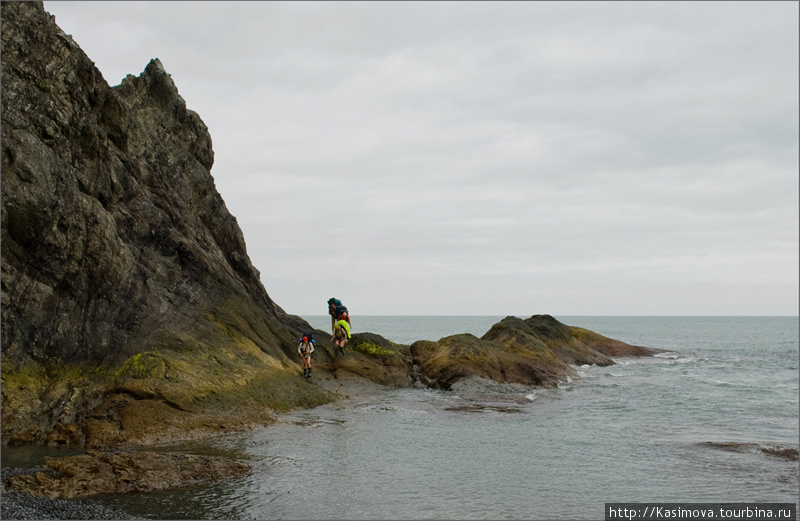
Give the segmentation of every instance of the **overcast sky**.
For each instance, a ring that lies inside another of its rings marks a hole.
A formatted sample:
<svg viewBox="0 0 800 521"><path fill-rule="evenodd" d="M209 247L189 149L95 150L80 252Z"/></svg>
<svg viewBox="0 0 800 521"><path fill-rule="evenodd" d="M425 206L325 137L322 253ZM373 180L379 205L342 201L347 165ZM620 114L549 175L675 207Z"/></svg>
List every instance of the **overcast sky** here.
<svg viewBox="0 0 800 521"><path fill-rule="evenodd" d="M798 76L798 2L142 2L45 2L45 7L97 65L110 85L118 85L127 74L139 75L152 58L159 57L189 107L200 115L213 136L215 185L244 232L249 254L271 298L290 314L325 314L328 297L341 298L353 314L618 315L798 315Z"/></svg>

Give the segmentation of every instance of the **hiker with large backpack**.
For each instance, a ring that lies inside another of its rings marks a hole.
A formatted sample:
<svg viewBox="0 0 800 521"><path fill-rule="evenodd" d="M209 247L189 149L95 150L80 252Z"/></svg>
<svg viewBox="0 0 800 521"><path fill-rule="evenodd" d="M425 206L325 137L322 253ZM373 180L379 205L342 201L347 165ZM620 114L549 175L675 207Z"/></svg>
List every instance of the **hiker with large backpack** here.
<svg viewBox="0 0 800 521"><path fill-rule="evenodd" d="M332 298L328 300L328 312L331 317L332 323L332 331L335 335L335 324L340 320L345 320L349 326L352 326L347 307L343 305L340 299Z"/></svg>
<svg viewBox="0 0 800 521"><path fill-rule="evenodd" d="M340 306L337 311L337 315L336 317L337 323L339 320L343 320L347 322L350 327L352 327L352 324L350 320L349 313L346 307L344 306Z"/></svg>
<svg viewBox="0 0 800 521"><path fill-rule="evenodd" d="M351 335L350 331L351 323L348 310L339 299L333 298L328 300L328 312L331 317L332 323L332 329L333 335L330 341L334 341L335 351L340 351L342 356L345 356L344 346Z"/></svg>
<svg viewBox="0 0 800 521"><path fill-rule="evenodd" d="M338 346L342 356L345 356L344 346L351 337L350 327L347 321L343 319L340 319L334 325L334 334L330 340L334 341L335 351Z"/></svg>
<svg viewBox="0 0 800 521"><path fill-rule="evenodd" d="M302 338L298 347L298 352L303 360L304 376L306 378L311 378L311 355L314 351L314 342L312 334L305 334Z"/></svg>

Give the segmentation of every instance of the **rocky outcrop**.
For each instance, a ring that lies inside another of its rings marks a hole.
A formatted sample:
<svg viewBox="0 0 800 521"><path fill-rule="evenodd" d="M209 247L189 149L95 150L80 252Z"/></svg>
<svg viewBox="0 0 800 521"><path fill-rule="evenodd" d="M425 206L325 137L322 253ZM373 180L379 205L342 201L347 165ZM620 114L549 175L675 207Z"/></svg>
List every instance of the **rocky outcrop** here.
<svg viewBox="0 0 800 521"><path fill-rule="evenodd" d="M601 366L613 365L613 361L607 356L589 346L578 338L571 327L561 323L549 315L534 315L518 324L519 328L529 333L562 360L567 363L576 365L593 364Z"/></svg>
<svg viewBox="0 0 800 521"><path fill-rule="evenodd" d="M410 346L414 364L418 369L418 378L426 385L448 389L459 380L470 378L483 378L505 383L544 387L554 387L560 382L577 375L573 366L586 364L604 366L614 364L610 356L649 356L660 351L626 344L584 329L565 325L548 315L535 315L525 320L515 317L507 317L495 325L480 338L466 334L447 337L436 342L418 341Z"/></svg>
<svg viewBox="0 0 800 521"><path fill-rule="evenodd" d="M503 383L518 383L536 386L552 387L569 375L575 375L575 371L549 352L535 350L524 344L515 344L508 346L498 341L482 339L468 334L448 336L436 342L420 341L411 345L415 363L418 367L420 381L430 386L450 389L454 383L460 380L475 377L483 378Z"/></svg>
<svg viewBox="0 0 800 521"><path fill-rule="evenodd" d="M473 379L533 387L555 387L559 383L578 376L575 366L588 365L606 366L615 364L612 357L649 356L663 351L629 344L608 338L589 330L564 324L549 315L535 315L526 319L507 317L494 325L480 338L470 334L452 335L436 341L418 341L408 345L397 344L373 333L356 333L347 345L347 357L336 357L327 336L320 330L317 348L318 358L314 363L315 371L328 371L335 377L342 372L354 374L385 386L404 387L418 383L435 388L450 389L458 382Z"/></svg>
<svg viewBox="0 0 800 521"><path fill-rule="evenodd" d="M62 32L38 2L3 2L2 7L2 331L2 440L97 446L148 443L191 432L208 431L270 420L270 411L322 403L334 397L321 389L290 383L298 369L293 357L298 332L309 325L285 312L270 299L247 254L243 234L216 189L210 171L214 160L210 133L198 115L187 108L170 76L155 58L138 77L128 76L118 87L110 88L97 68L70 37Z"/></svg>
<svg viewBox="0 0 800 521"><path fill-rule="evenodd" d="M407 387L413 384L411 359L409 346L392 342L379 335L371 333L356 333L347 344L347 356L333 359L329 367L335 373L342 371L351 373L388 387Z"/></svg>

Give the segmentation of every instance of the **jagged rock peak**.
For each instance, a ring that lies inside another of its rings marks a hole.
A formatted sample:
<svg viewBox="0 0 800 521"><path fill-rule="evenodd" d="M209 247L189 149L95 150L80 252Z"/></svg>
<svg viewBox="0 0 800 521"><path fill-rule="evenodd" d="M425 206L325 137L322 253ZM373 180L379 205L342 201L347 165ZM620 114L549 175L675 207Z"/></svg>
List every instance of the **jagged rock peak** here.
<svg viewBox="0 0 800 521"><path fill-rule="evenodd" d="M247 253L243 233L218 192L210 171L214 158L210 132L198 114L188 109L174 82L158 59L153 59L139 76L130 75L113 89L85 53L55 23L39 2L2 2L2 150L0 160L2 171L2 302L3 436L37 439L60 425L83 425L69 437L69 442L86 435L93 408L121 393L147 402L155 398L182 412L210 393L233 395L252 385L262 390L244 393L244 397L262 396L264 404L274 403L278 394L264 379L295 370L290 359L299 331L310 327L302 319L288 315L270 299ZM320 391L306 386L280 404L319 400ZM124 400L101 414L112 419ZM219 382L220 364L232 378Z"/></svg>

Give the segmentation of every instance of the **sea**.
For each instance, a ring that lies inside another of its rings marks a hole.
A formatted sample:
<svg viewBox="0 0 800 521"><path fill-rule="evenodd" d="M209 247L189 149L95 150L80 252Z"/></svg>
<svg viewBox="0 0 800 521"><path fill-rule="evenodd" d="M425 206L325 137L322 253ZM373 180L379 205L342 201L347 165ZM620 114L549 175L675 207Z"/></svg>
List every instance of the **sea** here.
<svg viewBox="0 0 800 521"><path fill-rule="evenodd" d="M798 503L798 473L798 317L733 317L555 316L559 321L632 344L668 350L651 358L615 358L615 366L579 366L578 377L563 382L556 388L434 390L422 387L383 390L350 401L282 414L275 425L204 442L168 448L192 452L229 455L247 460L253 468L248 476L210 485L153 493L102 496L99 502L147 519L470 519L587 520L604 519L606 503ZM353 332L372 332L398 343L437 339L459 333L482 335L503 316L353 316ZM326 331L330 326L328 316L306 316L311 325ZM14 463L4 450L3 466Z"/></svg>

